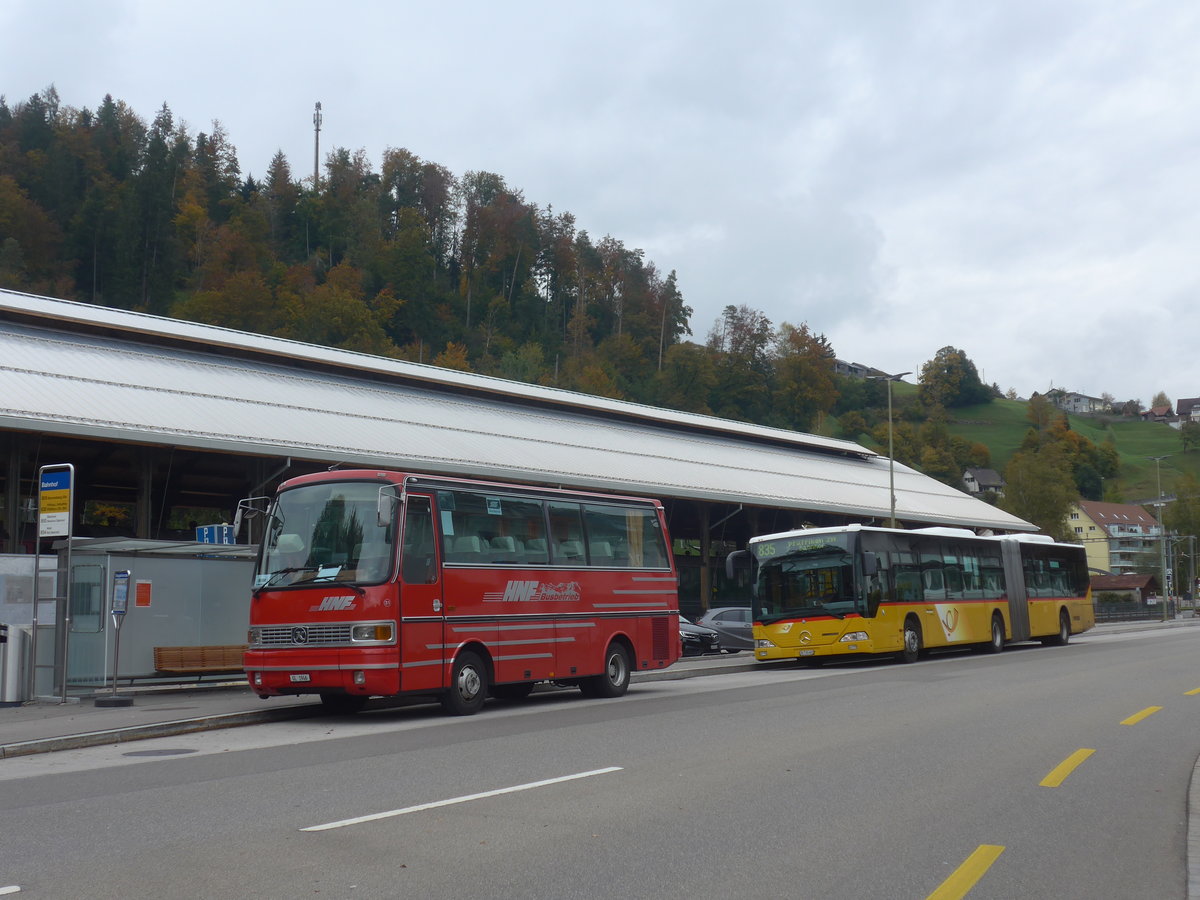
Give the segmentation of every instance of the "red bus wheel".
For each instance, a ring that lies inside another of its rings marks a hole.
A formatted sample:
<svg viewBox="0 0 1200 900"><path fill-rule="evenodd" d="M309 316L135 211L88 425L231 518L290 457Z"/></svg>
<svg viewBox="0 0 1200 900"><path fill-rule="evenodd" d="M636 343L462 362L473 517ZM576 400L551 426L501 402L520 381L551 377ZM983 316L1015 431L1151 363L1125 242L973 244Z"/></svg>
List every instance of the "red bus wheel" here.
<svg viewBox="0 0 1200 900"><path fill-rule="evenodd" d="M602 674L580 680L580 690L586 697L613 698L624 695L628 688L631 674L629 658L625 648L617 642L609 645L605 655L605 668Z"/></svg>
<svg viewBox="0 0 1200 900"><path fill-rule="evenodd" d="M456 658L452 671L450 684L442 698L442 704L450 714L463 716L476 714L482 707L488 694L488 672L480 657L472 651L465 651Z"/></svg>

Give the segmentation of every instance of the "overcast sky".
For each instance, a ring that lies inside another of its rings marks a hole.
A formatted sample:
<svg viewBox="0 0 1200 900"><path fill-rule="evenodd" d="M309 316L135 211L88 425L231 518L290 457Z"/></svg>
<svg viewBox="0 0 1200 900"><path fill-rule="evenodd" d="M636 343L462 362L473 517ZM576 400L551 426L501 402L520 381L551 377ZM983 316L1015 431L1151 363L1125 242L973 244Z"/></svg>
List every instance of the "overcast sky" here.
<svg viewBox="0 0 1200 900"><path fill-rule="evenodd" d="M1024 395L1053 386L1147 403L1161 389L1173 400L1200 395L1200 5L1192 0L919 0L751 2L388 2L71 2L0 0L0 91L11 105L54 83L64 104L95 109L107 92L150 120L165 101L194 134L222 121L246 174L263 175L274 152L282 148L298 178L313 171L313 103L323 103L322 154L334 146L365 150L377 170L386 147L402 147L459 175L476 169L499 173L531 203L571 213L596 240L609 233L679 278L696 340L703 341L725 305L747 304L779 322L804 323L829 337L839 357L894 372L918 369L946 344L964 349L986 380Z"/></svg>

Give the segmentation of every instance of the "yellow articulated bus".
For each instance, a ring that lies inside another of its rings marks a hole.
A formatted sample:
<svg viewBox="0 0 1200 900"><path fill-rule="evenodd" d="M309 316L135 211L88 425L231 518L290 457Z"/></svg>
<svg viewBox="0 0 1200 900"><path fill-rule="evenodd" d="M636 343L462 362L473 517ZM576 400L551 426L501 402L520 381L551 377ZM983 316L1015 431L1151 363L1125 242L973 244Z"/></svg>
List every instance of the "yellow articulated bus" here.
<svg viewBox="0 0 1200 900"><path fill-rule="evenodd" d="M754 571L753 628L756 660L810 660L866 654L893 654L911 663L929 648L974 646L1000 653L1007 642L1037 639L1048 645L1066 645L1071 635L1093 628L1094 620L1085 550L1081 545L1057 543L1042 535L978 536L966 529L941 527L907 530L853 525L802 530L751 538L747 549L730 554L726 563L729 576L750 557Z"/></svg>

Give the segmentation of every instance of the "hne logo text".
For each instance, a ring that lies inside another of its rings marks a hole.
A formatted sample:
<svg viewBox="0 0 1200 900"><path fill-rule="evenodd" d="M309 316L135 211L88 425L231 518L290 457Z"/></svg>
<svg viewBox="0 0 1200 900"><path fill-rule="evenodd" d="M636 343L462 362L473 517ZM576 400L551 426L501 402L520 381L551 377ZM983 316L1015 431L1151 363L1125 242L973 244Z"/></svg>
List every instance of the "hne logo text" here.
<svg viewBox="0 0 1200 900"><path fill-rule="evenodd" d="M326 596L318 605L311 607L310 611L346 611L354 608L355 596Z"/></svg>

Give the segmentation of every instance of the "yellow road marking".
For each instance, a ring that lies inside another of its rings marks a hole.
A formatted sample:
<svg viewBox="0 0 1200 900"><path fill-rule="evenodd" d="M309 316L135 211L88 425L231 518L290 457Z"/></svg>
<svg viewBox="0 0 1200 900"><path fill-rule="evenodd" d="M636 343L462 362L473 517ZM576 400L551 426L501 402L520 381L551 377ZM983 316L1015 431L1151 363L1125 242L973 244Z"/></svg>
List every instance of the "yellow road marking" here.
<svg viewBox="0 0 1200 900"><path fill-rule="evenodd" d="M1158 706L1150 706L1120 722L1123 725L1134 725L1140 722L1149 716L1161 710L1164 707Z"/></svg>
<svg viewBox="0 0 1200 900"><path fill-rule="evenodd" d="M1096 750L1084 748L1076 751L1069 756L1049 773L1038 785L1048 787L1059 787L1065 780L1079 765L1093 754Z"/></svg>
<svg viewBox="0 0 1200 900"><path fill-rule="evenodd" d="M969 892L1005 849L1004 846L983 844L979 846L926 900L960 900Z"/></svg>
<svg viewBox="0 0 1200 900"><path fill-rule="evenodd" d="M1187 695L1200 695L1200 688L1195 688L1184 693Z"/></svg>

